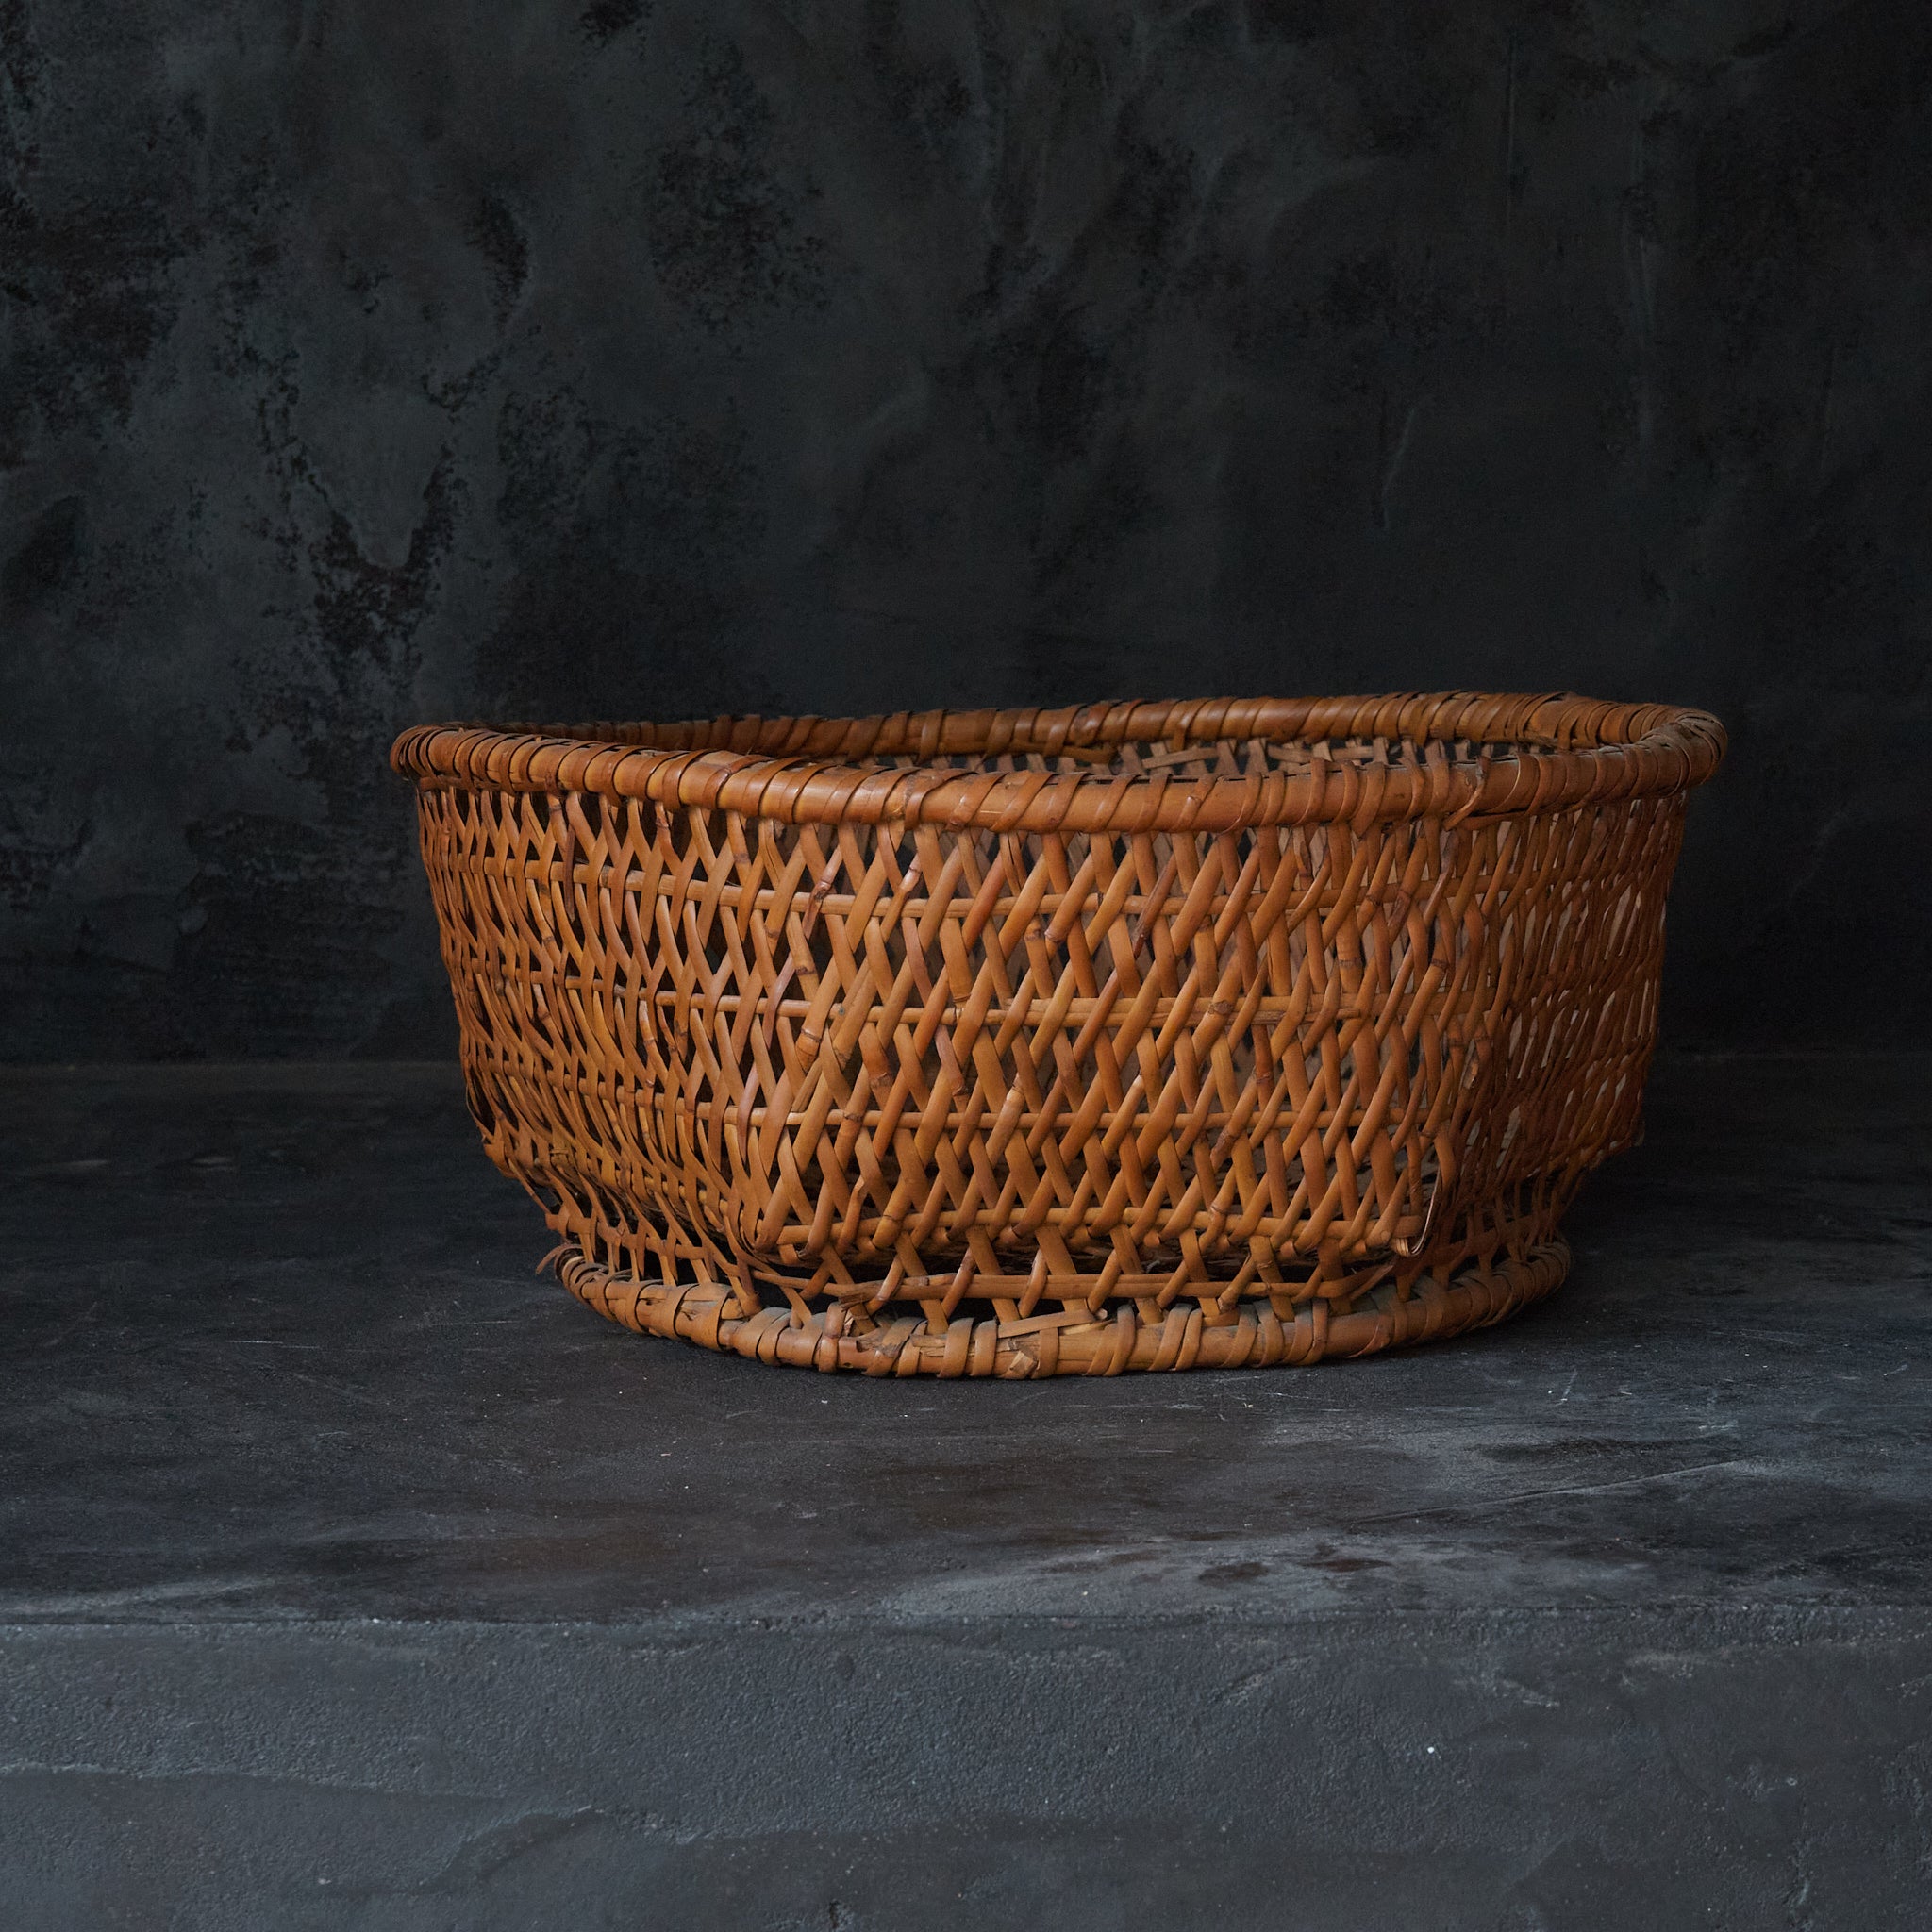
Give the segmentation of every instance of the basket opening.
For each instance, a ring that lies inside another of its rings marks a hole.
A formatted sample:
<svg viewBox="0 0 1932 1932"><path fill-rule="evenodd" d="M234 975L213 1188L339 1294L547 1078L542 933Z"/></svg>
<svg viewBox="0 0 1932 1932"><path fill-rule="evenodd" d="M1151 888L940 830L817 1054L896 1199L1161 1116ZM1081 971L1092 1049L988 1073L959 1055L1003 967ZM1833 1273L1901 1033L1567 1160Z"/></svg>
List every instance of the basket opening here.
<svg viewBox="0 0 1932 1932"><path fill-rule="evenodd" d="M1422 769L1434 764L1470 773L1545 748L1530 737L1487 740L1392 736L1234 737L1193 738L1178 734L1054 748L1015 744L998 751L972 747L933 750L896 746L882 733L883 741L864 750L840 751L837 761L845 769L863 773L915 769L974 774L1034 772L1060 775L1136 779L1163 775L1175 782L1283 774L1294 777L1330 769ZM687 725L596 724L554 733L585 741L632 744L663 750L739 750L745 741L744 721L722 720Z"/></svg>

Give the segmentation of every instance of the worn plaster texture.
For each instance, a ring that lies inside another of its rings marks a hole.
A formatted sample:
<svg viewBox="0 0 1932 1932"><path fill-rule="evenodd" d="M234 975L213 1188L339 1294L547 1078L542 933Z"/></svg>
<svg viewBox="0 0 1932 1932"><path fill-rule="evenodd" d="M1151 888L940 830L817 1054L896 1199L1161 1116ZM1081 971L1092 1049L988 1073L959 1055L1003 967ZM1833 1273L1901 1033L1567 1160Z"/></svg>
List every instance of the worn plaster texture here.
<svg viewBox="0 0 1932 1932"><path fill-rule="evenodd" d="M1697 813L1677 914L1667 1025L1683 1042L1925 1039L1931 913L1924 873L1898 862L1926 824L1932 428L1932 10L1899 0L1423 4L1423 0L829 6L800 0L244 5L8 0L0 8L0 1056L21 1058L441 1054L453 1043L404 794L382 765L394 730L428 716L642 715L1484 684L1704 703L1734 728L1733 766Z"/></svg>

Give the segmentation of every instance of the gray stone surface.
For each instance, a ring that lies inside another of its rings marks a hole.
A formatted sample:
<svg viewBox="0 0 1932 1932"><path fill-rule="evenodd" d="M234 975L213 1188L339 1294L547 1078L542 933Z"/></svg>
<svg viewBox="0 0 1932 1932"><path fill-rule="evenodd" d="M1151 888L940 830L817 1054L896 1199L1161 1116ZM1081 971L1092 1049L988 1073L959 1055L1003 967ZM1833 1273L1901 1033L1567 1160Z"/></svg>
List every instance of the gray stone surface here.
<svg viewBox="0 0 1932 1932"><path fill-rule="evenodd" d="M819 5L816 0L358 0L265 8L229 0L8 0L0 12L0 1058L446 1054L452 1041L404 794L382 765L396 728L433 715L629 715L1480 685L1706 703L1734 727L1734 764L1693 820L1668 993L1673 1037L1689 1043L1932 1040L1926 877L1897 861L1927 824L1932 563L1931 9L1910 0L1372 0Z"/></svg>
<svg viewBox="0 0 1932 1932"><path fill-rule="evenodd" d="M28 1926L623 1927L1254 1926L1902 1928L1924 1924L1932 1834L1932 1546L1926 1341L1932 1330L1932 1059L1672 1058L1656 1072L1648 1142L1598 1175L1573 1219L1576 1273L1554 1301L1486 1335L1355 1365L1087 1383L897 1385L761 1367L625 1334L525 1271L545 1241L535 1209L483 1163L447 1067L14 1068L0 1085L0 1895Z"/></svg>

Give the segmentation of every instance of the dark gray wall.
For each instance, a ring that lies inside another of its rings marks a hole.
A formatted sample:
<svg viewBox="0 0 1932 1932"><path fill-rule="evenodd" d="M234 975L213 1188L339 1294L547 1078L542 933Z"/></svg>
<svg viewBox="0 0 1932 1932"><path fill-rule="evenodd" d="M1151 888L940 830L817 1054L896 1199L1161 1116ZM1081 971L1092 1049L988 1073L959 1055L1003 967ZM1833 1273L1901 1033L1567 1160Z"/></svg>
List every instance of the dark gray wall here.
<svg viewBox="0 0 1932 1932"><path fill-rule="evenodd" d="M1521 4L1282 0L1198 6L675 0L512 5L0 2L0 1053L17 1057L441 1052L452 1041L404 792L383 762L397 727L434 715L596 715L1480 685L1699 702L1731 724L1734 762L1698 806L1675 911L1667 1025L1680 1042L1928 1036L1927 648L1932 633L1932 12L1918 0Z"/></svg>

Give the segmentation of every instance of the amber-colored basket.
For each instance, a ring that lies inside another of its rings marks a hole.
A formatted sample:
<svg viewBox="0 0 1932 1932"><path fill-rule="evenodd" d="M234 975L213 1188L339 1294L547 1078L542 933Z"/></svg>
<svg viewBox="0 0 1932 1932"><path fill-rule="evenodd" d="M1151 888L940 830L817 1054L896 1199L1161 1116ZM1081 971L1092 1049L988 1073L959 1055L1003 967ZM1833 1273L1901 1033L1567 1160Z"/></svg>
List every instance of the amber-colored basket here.
<svg viewBox="0 0 1932 1932"><path fill-rule="evenodd" d="M1569 1261L1557 1224L1585 1171L1634 1140L1655 1031L1665 903L1690 791L1717 768L1725 740L1707 714L1553 697L1446 694L610 725L536 733L427 726L402 735L392 761L418 783L422 842L458 1013L469 1101L491 1158L544 1206L565 1285L617 1323L765 1360L889 1374L1027 1376L1311 1362L1442 1337L1499 1319L1557 1287Z"/></svg>

